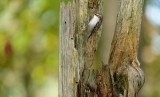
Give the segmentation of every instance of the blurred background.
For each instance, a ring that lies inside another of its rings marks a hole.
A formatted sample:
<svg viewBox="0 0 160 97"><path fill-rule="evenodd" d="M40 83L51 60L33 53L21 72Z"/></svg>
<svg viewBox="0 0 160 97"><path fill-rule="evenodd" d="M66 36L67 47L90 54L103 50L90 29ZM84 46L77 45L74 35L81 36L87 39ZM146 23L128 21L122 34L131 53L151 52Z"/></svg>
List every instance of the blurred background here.
<svg viewBox="0 0 160 97"><path fill-rule="evenodd" d="M0 0L0 97L58 97L58 54L59 20L59 6L60 0Z"/></svg>
<svg viewBox="0 0 160 97"><path fill-rule="evenodd" d="M59 6L60 0L0 0L0 97L58 97L58 59L59 29ZM143 87L140 92L139 97L160 97L160 75L159 77L160 69L160 0L145 0L143 19L142 26L142 31L140 39L139 54L139 59L142 67L145 73L146 81ZM95 62L98 60L103 61L107 63L108 54L110 45L114 31L116 19L118 0L107 0L105 7L105 23L104 21L105 28L102 34L101 42L97 54L95 58ZM70 1L66 0L64 1Z"/></svg>
<svg viewBox="0 0 160 97"><path fill-rule="evenodd" d="M146 79L145 78L145 83L142 89L141 88L140 96L138 97L160 97L160 75L159 77L160 69L160 0L147 0L145 1L144 12L142 26L142 31L140 39L141 39L140 43L139 52L139 58L141 62L143 70L144 70Z"/></svg>

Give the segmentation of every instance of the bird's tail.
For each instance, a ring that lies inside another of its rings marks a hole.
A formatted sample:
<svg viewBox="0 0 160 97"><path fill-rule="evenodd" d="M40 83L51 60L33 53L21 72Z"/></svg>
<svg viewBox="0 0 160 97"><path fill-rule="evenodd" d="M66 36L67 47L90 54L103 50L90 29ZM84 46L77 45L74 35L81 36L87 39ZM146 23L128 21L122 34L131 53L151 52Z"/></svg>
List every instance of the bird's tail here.
<svg viewBox="0 0 160 97"><path fill-rule="evenodd" d="M88 40L92 35L94 33L92 33L88 36L87 40L88 42Z"/></svg>

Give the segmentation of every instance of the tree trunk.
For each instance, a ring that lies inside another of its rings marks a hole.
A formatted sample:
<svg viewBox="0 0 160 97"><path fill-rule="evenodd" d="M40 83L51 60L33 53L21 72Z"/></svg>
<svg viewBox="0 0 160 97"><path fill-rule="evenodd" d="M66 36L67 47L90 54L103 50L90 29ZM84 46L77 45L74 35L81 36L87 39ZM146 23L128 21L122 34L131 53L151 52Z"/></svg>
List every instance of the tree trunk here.
<svg viewBox="0 0 160 97"><path fill-rule="evenodd" d="M74 0L72 4L69 2L66 6L63 1L60 6L60 23L59 46L59 97L137 97L137 95L144 82L144 76L143 72L140 68L140 65L137 59L137 50L141 25L141 18L142 14L143 0L120 0L119 10L118 13L116 26L115 33L112 43L110 57L109 61L107 65L102 62L102 64L98 64L98 69L91 69L93 61L94 56L98 45L102 30L102 26L87 42L86 39L89 33L86 29L89 21L95 13L99 13L103 14L103 2L100 0Z"/></svg>

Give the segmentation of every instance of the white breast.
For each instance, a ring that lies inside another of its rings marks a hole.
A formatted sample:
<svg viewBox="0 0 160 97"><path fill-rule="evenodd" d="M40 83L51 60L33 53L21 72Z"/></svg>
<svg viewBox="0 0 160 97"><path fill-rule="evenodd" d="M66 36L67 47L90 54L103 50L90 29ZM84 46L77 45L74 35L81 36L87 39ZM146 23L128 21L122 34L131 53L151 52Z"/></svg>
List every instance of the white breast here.
<svg viewBox="0 0 160 97"><path fill-rule="evenodd" d="M95 26L99 20L99 19L95 14L94 16L90 21L88 25L88 26L92 27L91 28Z"/></svg>
<svg viewBox="0 0 160 97"><path fill-rule="evenodd" d="M95 14L94 16L90 21L88 24L87 30L88 28L88 33L90 33L92 31L99 20L99 19Z"/></svg>

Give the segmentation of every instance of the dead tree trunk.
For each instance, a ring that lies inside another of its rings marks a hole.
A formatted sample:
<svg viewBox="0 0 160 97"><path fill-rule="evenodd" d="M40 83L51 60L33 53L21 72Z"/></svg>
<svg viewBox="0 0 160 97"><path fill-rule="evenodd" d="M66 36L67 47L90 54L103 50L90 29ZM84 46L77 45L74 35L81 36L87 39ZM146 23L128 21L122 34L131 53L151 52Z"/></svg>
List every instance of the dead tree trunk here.
<svg viewBox="0 0 160 97"><path fill-rule="evenodd" d="M143 72L140 68L140 65L137 59L137 50L141 25L142 8L143 4L143 0L120 0L119 10L118 13L115 34L112 43L110 57L108 65L104 64L99 64L98 68L91 71L91 67L93 62L94 55L96 51L101 34L102 28L99 29L97 33L92 36L87 42L86 37L88 34L86 30L87 29L87 25L89 21L95 13L99 13L103 14L103 4L101 0L74 0L72 4L69 2L66 6L62 1L60 8L60 17L59 52L59 97L137 97L137 95L144 82L144 76Z"/></svg>

